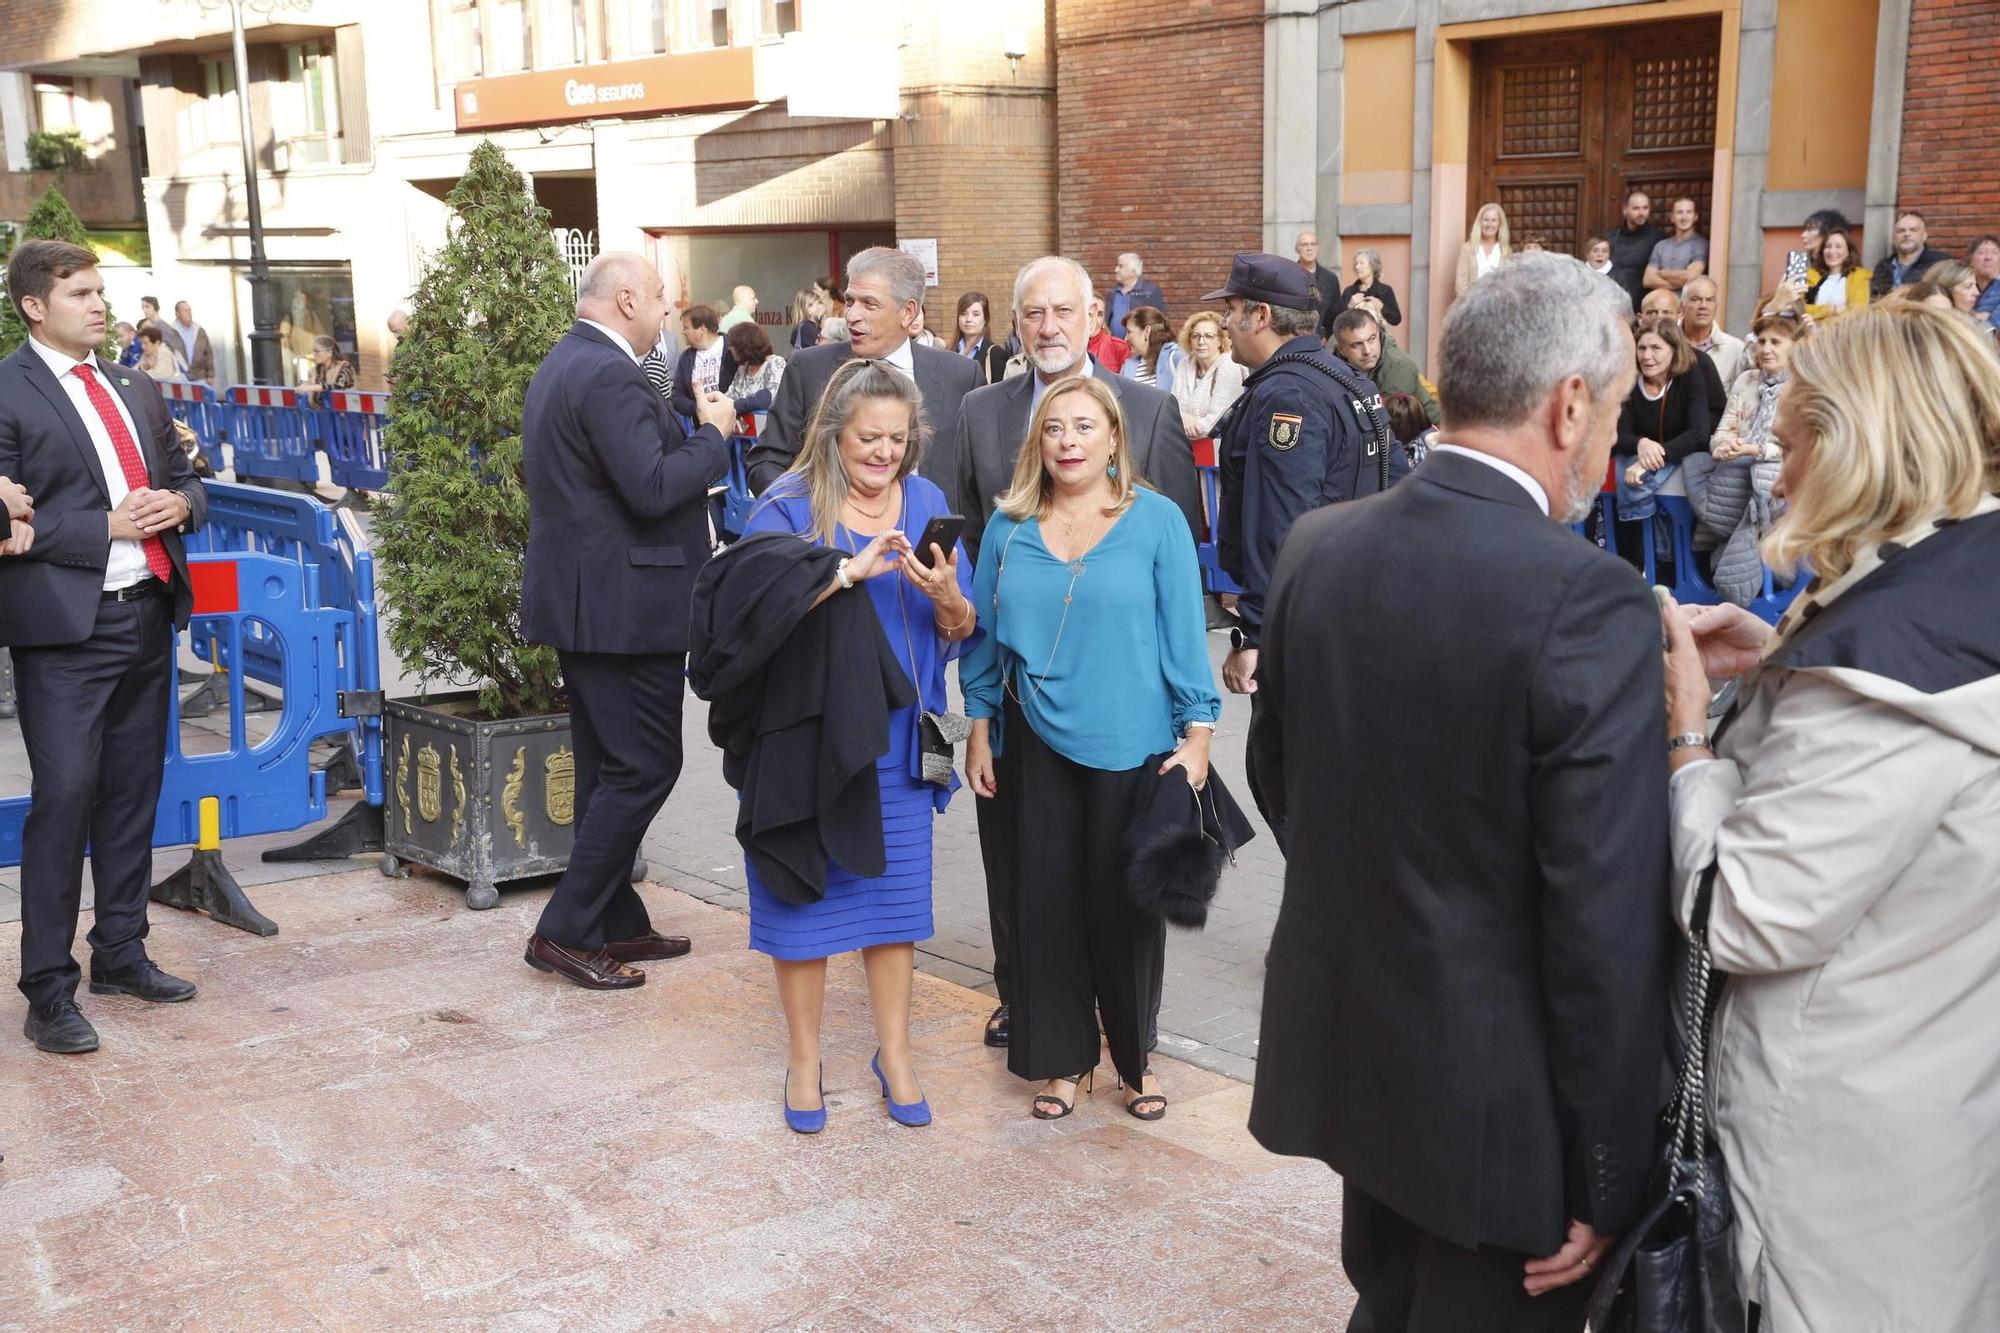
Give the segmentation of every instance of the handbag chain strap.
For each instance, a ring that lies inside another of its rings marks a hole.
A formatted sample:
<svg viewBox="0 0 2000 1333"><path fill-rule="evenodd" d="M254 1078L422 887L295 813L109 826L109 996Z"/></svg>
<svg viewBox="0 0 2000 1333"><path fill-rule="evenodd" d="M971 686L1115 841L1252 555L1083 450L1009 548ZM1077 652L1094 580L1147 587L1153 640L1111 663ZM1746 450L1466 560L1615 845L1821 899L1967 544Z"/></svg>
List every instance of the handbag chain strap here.
<svg viewBox="0 0 2000 1333"><path fill-rule="evenodd" d="M1719 866L1710 864L1698 889L1697 924L1689 930L1688 991L1684 1054L1677 1077L1672 1120L1671 1186L1691 1177L1700 1178L1706 1176L1706 1145L1708 1133L1706 1094L1707 1057L1712 1020L1709 1000L1713 981L1713 959L1706 943L1706 910Z"/></svg>

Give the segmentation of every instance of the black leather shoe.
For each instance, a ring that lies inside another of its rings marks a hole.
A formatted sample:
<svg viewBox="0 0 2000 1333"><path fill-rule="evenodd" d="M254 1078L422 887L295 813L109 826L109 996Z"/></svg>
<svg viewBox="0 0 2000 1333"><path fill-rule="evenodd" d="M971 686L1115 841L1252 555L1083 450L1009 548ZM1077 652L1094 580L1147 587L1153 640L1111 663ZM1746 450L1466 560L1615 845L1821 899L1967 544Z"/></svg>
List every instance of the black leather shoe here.
<svg viewBox="0 0 2000 1333"><path fill-rule="evenodd" d="M192 999L198 991L194 984L161 971L151 960L146 959L126 968L102 970L92 966L89 992L98 995L128 994L153 1003L176 1003Z"/></svg>
<svg viewBox="0 0 2000 1333"><path fill-rule="evenodd" d="M23 1034L42 1051L65 1054L84 1053L97 1050L99 1045L98 1034L73 1000L66 999L46 1006L31 1007L24 1025Z"/></svg>
<svg viewBox="0 0 2000 1333"><path fill-rule="evenodd" d="M1010 1037L1010 1010L1008 1005L1003 1003L994 1010L985 1028L984 1043L987 1047L1004 1048L1009 1047Z"/></svg>

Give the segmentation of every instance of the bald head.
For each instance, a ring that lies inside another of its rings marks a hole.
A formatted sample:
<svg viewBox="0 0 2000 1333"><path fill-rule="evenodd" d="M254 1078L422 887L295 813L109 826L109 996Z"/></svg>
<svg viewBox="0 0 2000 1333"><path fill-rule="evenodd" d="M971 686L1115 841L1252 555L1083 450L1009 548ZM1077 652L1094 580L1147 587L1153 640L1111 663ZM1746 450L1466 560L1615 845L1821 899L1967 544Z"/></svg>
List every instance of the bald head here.
<svg viewBox="0 0 2000 1333"><path fill-rule="evenodd" d="M1654 289L1647 292L1642 301L1638 314L1638 321L1641 327L1649 327L1665 320L1677 320L1680 312L1680 300L1673 291L1666 289Z"/></svg>
<svg viewBox="0 0 2000 1333"><path fill-rule="evenodd" d="M642 256L633 252L609 251L600 255L586 268L578 286L577 315L620 333L640 357L646 354L658 339L659 329L667 309L663 281L654 266Z"/></svg>
<svg viewBox="0 0 2000 1333"><path fill-rule="evenodd" d="M739 285L734 288L732 294L732 301L733 305L754 313L758 307L758 297L754 289L746 285Z"/></svg>

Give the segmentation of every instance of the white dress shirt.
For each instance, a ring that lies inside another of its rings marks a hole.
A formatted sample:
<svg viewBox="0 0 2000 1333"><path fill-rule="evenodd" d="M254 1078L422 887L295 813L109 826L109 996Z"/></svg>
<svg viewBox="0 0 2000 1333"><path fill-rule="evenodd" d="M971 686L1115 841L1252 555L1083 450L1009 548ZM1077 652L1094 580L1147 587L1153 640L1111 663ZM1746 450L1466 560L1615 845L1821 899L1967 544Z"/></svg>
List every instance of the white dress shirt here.
<svg viewBox="0 0 2000 1333"><path fill-rule="evenodd" d="M580 317L578 322L588 325L602 333L607 337L621 350L636 363L642 361L627 338L615 330L596 321Z"/></svg>
<svg viewBox="0 0 2000 1333"><path fill-rule="evenodd" d="M1539 482L1528 473L1511 462L1487 453L1439 441L1431 446L1431 453L1449 453L1473 459L1511 478L1527 492L1546 517L1550 512L1550 503L1546 492Z"/></svg>
<svg viewBox="0 0 2000 1333"><path fill-rule="evenodd" d="M112 511L122 504L129 492L125 474L109 432L92 401L81 378L71 372L76 366L90 364L98 382L104 386L143 460L144 453L139 432L118 390L115 371L108 375L101 363L86 363L31 337L28 343L56 377L85 428L99 460ZM125 588L152 577L140 541L116 539L110 541L103 588L107 591Z"/></svg>
<svg viewBox="0 0 2000 1333"><path fill-rule="evenodd" d="M896 349L876 359L881 360L898 370L915 382L914 366L914 359L911 341L906 338Z"/></svg>
<svg viewBox="0 0 2000 1333"><path fill-rule="evenodd" d="M1030 363L1029 372L1032 382L1030 416L1037 409L1041 400L1050 386L1043 381L1039 372ZM1081 362L1080 367L1059 378L1064 379L1076 377L1095 378L1095 361L1086 353Z"/></svg>

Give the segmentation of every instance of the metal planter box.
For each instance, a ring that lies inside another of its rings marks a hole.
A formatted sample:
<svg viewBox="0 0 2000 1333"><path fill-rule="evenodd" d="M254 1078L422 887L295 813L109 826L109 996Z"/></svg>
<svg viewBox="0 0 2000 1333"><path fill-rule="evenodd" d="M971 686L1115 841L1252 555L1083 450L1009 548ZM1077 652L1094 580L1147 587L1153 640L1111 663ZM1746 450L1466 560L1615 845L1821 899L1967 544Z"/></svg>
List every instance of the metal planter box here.
<svg viewBox="0 0 2000 1333"><path fill-rule="evenodd" d="M389 700L383 708L387 787L384 874L401 875L404 860L465 880L467 906L477 910L496 906L501 882L563 871L572 849L577 815L570 717L564 714L499 721L470 719L475 692Z"/></svg>

